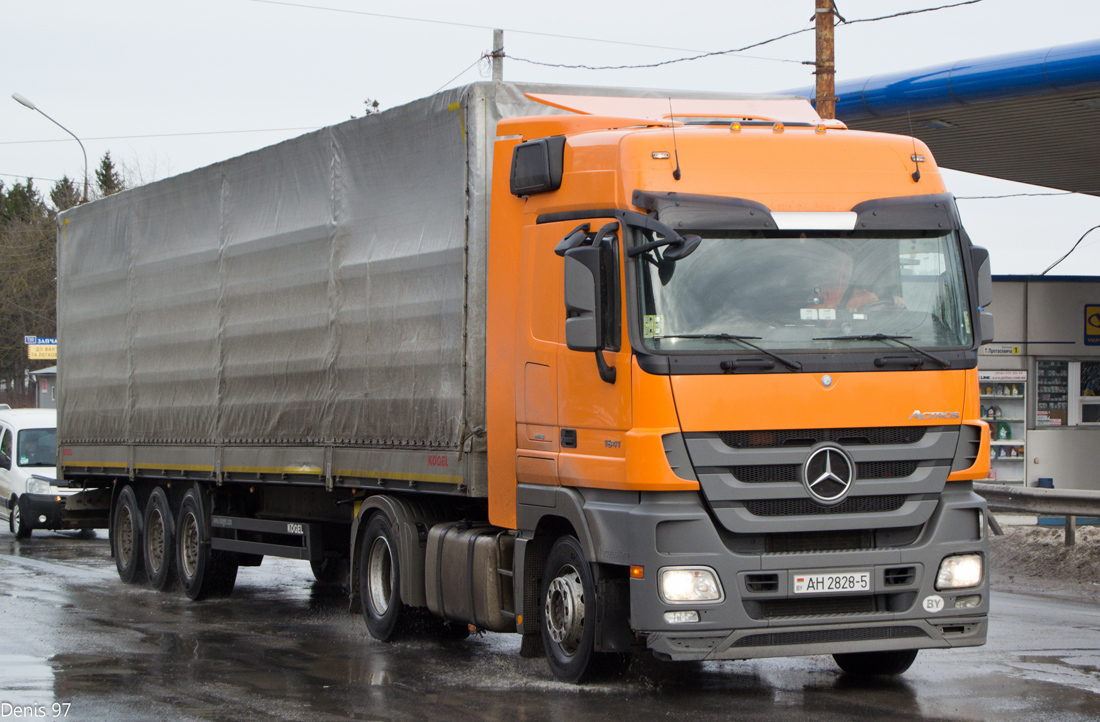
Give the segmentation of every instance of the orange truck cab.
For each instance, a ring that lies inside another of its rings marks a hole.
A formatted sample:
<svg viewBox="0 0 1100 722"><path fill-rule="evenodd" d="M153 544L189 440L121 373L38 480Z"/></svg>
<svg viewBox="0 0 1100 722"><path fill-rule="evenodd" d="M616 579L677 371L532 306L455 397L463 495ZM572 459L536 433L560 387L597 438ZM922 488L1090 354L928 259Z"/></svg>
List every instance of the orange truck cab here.
<svg viewBox="0 0 1100 722"><path fill-rule="evenodd" d="M904 672L920 649L984 644L989 601L985 504L971 485L988 474L989 431L978 415L977 348L992 337L988 253L971 245L929 150L914 139L847 130L839 121L823 121L804 100L680 100L536 95L532 98L575 114L506 119L498 123L494 157L487 310L489 521L518 533L514 549L519 629L533 650L540 642L558 678L582 679L604 653L646 648L662 660L713 660L829 653L848 671Z"/></svg>

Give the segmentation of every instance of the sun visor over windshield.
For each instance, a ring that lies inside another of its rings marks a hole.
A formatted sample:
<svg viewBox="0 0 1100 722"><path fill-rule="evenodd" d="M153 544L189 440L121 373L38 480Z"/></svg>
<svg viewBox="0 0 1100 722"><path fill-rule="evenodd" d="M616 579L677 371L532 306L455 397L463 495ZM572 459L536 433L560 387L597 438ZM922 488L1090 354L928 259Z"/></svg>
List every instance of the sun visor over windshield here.
<svg viewBox="0 0 1100 722"><path fill-rule="evenodd" d="M861 203L850 209L858 215L855 230L946 230L961 228L953 195L945 193L928 195L897 197L872 200Z"/></svg>
<svg viewBox="0 0 1100 722"><path fill-rule="evenodd" d="M659 220L674 229L688 229L699 230L714 229L759 230L776 229L777 225L769 209L759 202L738 198L669 192L651 192L635 190L631 202L636 206L656 212Z"/></svg>

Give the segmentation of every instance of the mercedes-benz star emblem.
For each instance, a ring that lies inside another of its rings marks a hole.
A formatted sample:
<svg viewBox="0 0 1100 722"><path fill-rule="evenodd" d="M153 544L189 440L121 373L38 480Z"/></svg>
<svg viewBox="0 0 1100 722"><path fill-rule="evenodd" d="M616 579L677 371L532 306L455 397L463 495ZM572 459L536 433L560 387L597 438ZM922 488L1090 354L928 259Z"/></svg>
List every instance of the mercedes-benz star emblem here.
<svg viewBox="0 0 1100 722"><path fill-rule="evenodd" d="M834 505L843 500L848 494L855 479L855 466L848 454L837 446L822 446L812 452L803 465L803 483L808 492L814 500L823 505Z"/></svg>

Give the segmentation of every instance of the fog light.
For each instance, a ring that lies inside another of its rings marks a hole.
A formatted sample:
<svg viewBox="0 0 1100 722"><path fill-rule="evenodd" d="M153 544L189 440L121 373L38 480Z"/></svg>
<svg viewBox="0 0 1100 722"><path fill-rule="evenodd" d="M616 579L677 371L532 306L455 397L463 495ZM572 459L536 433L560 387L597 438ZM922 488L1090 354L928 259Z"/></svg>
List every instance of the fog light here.
<svg viewBox="0 0 1100 722"><path fill-rule="evenodd" d="M665 621L670 624L693 623L699 622L699 616L697 611L675 611L673 612L665 612L664 617Z"/></svg>
<svg viewBox="0 0 1100 722"><path fill-rule="evenodd" d="M39 523L44 523L47 521L47 517L45 515L41 515L37 518Z"/></svg>
<svg viewBox="0 0 1100 722"><path fill-rule="evenodd" d="M957 598L955 602L954 607L958 609L963 609L974 608L980 605L982 599L981 595L971 595Z"/></svg>
<svg viewBox="0 0 1100 722"><path fill-rule="evenodd" d="M936 581L935 588L939 590L963 588L976 586L982 582L982 557L978 554L963 554L946 557L941 563Z"/></svg>
<svg viewBox="0 0 1100 722"><path fill-rule="evenodd" d="M664 601L672 603L684 603L708 601L722 601L723 593L715 572L708 568L671 567L662 569L660 573L660 592Z"/></svg>

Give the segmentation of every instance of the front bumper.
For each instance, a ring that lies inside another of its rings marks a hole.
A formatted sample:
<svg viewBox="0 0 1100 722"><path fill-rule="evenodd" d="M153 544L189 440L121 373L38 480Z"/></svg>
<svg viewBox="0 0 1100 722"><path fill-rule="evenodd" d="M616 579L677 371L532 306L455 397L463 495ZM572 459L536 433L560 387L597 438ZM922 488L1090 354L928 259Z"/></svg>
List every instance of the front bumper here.
<svg viewBox="0 0 1100 722"><path fill-rule="evenodd" d="M644 494L626 515L630 564L644 567L644 578L630 580L630 625L657 657L672 660L715 660L984 645L989 605L988 545L984 499L974 493L969 482L950 482L939 496L934 513L918 528L873 530L870 546L844 550L798 549L796 544L775 552L759 535L737 536L719 528L697 493ZM725 593L721 602L669 604L657 592L661 568L674 566L705 567L715 570ZM982 582L976 587L950 591L936 591L935 578L943 557L961 553L981 553L985 567ZM869 571L872 589L862 593L795 594L794 578L804 574ZM612 526L599 518L610 508L605 497L598 506L586 504L586 515L594 528ZM669 623L665 613L697 611L699 622ZM832 532L822 531L819 536L826 548ZM867 519L867 529L874 529L873 520ZM795 535L779 533L781 540Z"/></svg>
<svg viewBox="0 0 1100 722"><path fill-rule="evenodd" d="M35 494L27 493L19 496L20 512L28 527L32 529L58 530L83 528L82 526L63 519L63 512L66 506L66 496L58 494Z"/></svg>

